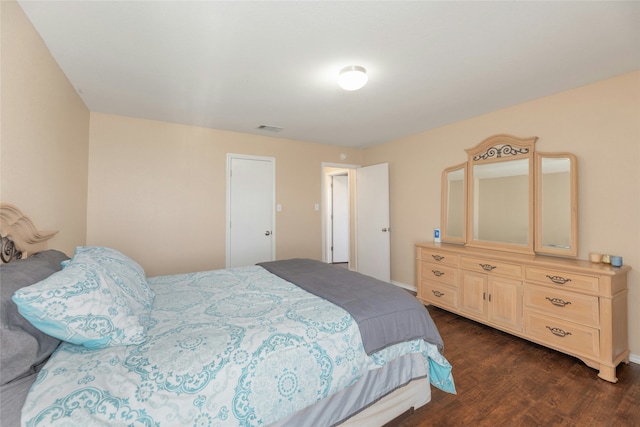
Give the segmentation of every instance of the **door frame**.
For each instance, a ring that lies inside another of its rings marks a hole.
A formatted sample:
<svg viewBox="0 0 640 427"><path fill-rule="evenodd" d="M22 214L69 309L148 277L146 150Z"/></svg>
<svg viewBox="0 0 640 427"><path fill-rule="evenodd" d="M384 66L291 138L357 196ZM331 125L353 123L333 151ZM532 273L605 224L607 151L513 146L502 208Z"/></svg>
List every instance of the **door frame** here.
<svg viewBox="0 0 640 427"><path fill-rule="evenodd" d="M225 226L226 235L225 252L225 267L228 268L230 264L230 256L231 234L230 228L231 212L231 160L236 159L267 161L272 164L272 181L273 185L272 192L272 210L271 229L272 233L271 237L271 246L272 260L276 260L276 161L275 157L270 157L249 155L241 154L227 153L226 170L226 198L225 207L226 211Z"/></svg>
<svg viewBox="0 0 640 427"><path fill-rule="evenodd" d="M336 168L348 170L353 169L358 169L362 165L347 164L327 162L321 162L321 214L322 236L322 261L326 263L330 261L327 257L327 235L328 231L326 226L327 220L327 199L326 178L334 173L326 173L324 168ZM357 236L357 226L350 233L350 242L354 241L353 250L357 255L357 246L355 243ZM355 257L350 256L348 266L351 270L357 269ZM355 188L351 178L348 178L348 189L350 195L353 189ZM356 212L352 209L349 209L349 218L350 224ZM353 207L357 210L357 205ZM351 251L351 242L350 244L350 253Z"/></svg>

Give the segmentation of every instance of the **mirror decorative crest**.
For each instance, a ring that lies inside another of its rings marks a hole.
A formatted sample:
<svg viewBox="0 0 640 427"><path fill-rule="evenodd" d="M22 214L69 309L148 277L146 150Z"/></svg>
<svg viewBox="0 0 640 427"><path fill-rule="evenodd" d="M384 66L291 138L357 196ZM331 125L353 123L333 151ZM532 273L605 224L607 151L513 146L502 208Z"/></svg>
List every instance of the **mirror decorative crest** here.
<svg viewBox="0 0 640 427"><path fill-rule="evenodd" d="M535 153L536 137L522 139L503 134L490 137L468 150L468 162L445 169L442 176L442 196L441 229L443 242L463 243L467 246L531 254L535 252L563 256L577 256L577 171L575 155L568 153Z"/></svg>

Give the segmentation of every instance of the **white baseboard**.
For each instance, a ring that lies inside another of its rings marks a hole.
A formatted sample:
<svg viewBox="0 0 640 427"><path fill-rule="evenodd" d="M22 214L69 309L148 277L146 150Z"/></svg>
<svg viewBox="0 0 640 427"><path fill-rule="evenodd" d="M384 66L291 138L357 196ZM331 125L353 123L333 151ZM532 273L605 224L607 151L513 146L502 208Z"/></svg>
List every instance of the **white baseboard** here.
<svg viewBox="0 0 640 427"><path fill-rule="evenodd" d="M405 289L413 292L417 292L417 290L415 286L406 284L399 282L395 281L391 281L392 284Z"/></svg>
<svg viewBox="0 0 640 427"><path fill-rule="evenodd" d="M391 281L391 283L397 286L410 291L417 292L417 290L415 286L395 281ZM629 358L630 362L637 364L640 364L640 356L638 355L630 354Z"/></svg>

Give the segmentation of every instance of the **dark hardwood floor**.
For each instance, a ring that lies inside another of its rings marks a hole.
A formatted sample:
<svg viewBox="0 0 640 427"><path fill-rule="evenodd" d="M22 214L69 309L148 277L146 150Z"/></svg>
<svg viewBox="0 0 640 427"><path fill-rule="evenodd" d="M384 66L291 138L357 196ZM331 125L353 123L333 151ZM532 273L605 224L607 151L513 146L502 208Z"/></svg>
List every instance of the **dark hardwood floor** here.
<svg viewBox="0 0 640 427"><path fill-rule="evenodd" d="M461 426L640 426L640 364L620 364L617 369L618 382L613 384L597 378L597 371L588 367L580 360L488 327L437 308L428 308L445 342L445 355L452 365L457 395L448 394L432 387L432 401L401 422L397 427Z"/></svg>

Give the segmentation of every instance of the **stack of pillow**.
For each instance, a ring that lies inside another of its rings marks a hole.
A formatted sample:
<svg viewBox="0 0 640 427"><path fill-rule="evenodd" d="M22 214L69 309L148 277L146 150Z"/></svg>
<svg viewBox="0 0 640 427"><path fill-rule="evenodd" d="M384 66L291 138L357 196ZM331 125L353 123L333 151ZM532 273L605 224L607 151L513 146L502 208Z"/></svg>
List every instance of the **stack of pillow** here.
<svg viewBox="0 0 640 427"><path fill-rule="evenodd" d="M140 265L125 255L113 249L101 247L77 247L73 259L62 262L62 270L31 286L17 290L12 298L21 315L39 330L58 339L90 348L99 348L143 343L146 338L146 330L149 324L149 317L154 295L147 282L145 273Z"/></svg>
<svg viewBox="0 0 640 427"><path fill-rule="evenodd" d="M144 342L154 295L147 283L145 272L139 264L116 250L100 247L78 247L71 261L63 252L52 250L40 252L27 259L0 265L0 323L1 329L0 358L0 391L2 395L0 411L0 425L9 427L20 425L20 412L29 389L35 380L40 369L62 340L90 348L137 344Z"/></svg>

